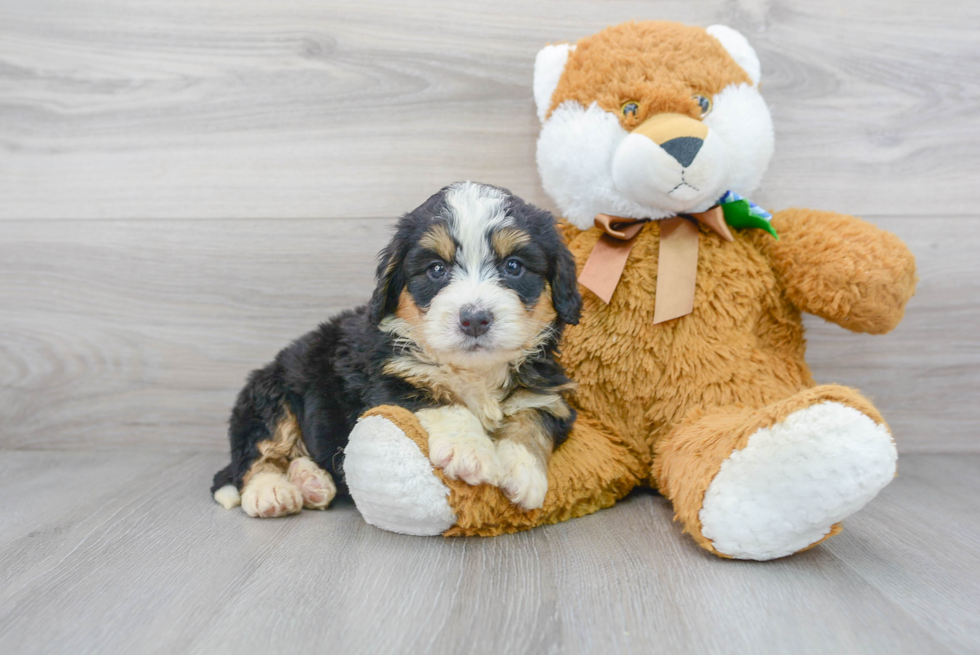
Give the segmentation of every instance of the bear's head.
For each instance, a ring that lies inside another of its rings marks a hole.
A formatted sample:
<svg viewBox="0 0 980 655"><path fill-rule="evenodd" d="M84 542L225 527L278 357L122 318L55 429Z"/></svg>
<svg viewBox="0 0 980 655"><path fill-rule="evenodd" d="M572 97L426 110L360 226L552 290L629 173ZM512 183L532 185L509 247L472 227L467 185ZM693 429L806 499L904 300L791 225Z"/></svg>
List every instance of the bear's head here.
<svg viewBox="0 0 980 655"><path fill-rule="evenodd" d="M746 196L757 187L773 153L773 133L770 113L758 90L761 64L743 35L721 24L706 28L654 21L616 25L571 45L549 45L538 53L534 74L534 96L542 128L537 147L537 160L543 186L569 221L581 229L591 228L596 214L655 219L708 210L728 190Z"/></svg>

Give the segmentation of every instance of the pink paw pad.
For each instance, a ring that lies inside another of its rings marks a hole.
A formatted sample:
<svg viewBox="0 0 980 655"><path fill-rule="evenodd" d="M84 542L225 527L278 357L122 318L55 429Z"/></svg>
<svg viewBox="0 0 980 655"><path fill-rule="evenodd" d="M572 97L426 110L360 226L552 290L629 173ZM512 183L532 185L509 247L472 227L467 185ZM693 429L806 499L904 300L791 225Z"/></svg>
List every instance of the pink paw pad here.
<svg viewBox="0 0 980 655"><path fill-rule="evenodd" d="M304 508L311 509L326 509L336 494L336 487L330 475L310 459L303 457L292 461L287 472L287 479L301 490Z"/></svg>

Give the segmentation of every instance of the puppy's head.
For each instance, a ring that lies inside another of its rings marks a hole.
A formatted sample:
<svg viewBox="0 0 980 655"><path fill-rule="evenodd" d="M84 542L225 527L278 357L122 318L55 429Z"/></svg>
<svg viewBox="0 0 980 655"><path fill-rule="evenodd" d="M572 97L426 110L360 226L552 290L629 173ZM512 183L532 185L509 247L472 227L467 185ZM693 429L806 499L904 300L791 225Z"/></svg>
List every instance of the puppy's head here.
<svg viewBox="0 0 980 655"><path fill-rule="evenodd" d="M500 188L463 181L446 187L399 221L393 241L382 251L378 268L378 284L370 303L371 320L417 345L437 361L465 367L488 365L511 361L530 349L555 342L564 325L578 323L581 302L577 289L574 262L557 231L553 216Z"/></svg>

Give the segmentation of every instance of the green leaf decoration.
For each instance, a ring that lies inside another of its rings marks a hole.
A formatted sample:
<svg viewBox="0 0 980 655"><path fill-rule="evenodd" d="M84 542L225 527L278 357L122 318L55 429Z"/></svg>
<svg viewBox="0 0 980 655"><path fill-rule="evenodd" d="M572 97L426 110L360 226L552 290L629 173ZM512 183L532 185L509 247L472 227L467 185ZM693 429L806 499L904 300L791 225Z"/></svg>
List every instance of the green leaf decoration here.
<svg viewBox="0 0 980 655"><path fill-rule="evenodd" d="M775 239L779 240L778 234L769 221L757 216L752 212L750 201L743 199L730 202L721 205L724 215L727 224L736 229L762 229L772 235Z"/></svg>

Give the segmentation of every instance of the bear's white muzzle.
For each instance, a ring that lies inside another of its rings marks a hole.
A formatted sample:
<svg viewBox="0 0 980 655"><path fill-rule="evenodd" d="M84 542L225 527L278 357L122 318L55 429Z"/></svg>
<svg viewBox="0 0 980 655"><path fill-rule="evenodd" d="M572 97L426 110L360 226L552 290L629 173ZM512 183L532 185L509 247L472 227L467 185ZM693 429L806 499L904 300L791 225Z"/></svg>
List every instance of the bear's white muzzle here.
<svg viewBox="0 0 980 655"><path fill-rule="evenodd" d="M727 152L721 139L710 130L698 147L692 137L681 137L660 145L650 138L634 130L621 142L613 155L612 176L615 187L625 197L639 204L666 209L677 213L705 211L713 204L725 189L728 165ZM676 147L676 142L682 142L680 148Z"/></svg>

